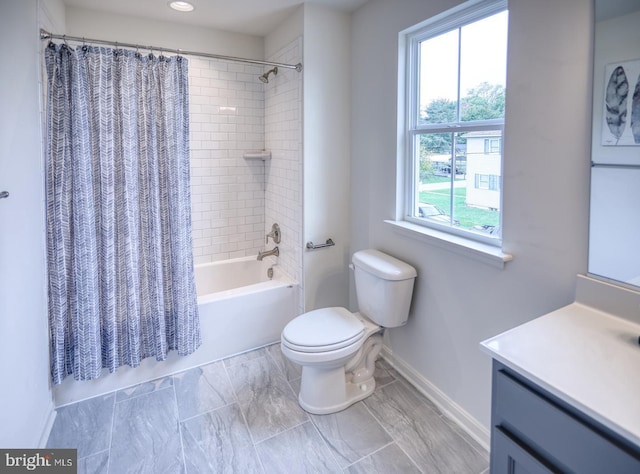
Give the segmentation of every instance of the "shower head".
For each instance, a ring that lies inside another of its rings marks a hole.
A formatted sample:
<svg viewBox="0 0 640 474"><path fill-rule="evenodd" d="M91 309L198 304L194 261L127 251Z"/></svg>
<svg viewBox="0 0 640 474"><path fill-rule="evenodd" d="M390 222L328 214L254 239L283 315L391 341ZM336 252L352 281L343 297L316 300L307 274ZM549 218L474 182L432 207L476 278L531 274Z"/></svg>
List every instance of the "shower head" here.
<svg viewBox="0 0 640 474"><path fill-rule="evenodd" d="M268 71L259 77L260 81L264 83L268 83L269 82L268 78L271 73L273 72L274 75L277 75L278 71L278 69L279 68L275 67L274 68Z"/></svg>

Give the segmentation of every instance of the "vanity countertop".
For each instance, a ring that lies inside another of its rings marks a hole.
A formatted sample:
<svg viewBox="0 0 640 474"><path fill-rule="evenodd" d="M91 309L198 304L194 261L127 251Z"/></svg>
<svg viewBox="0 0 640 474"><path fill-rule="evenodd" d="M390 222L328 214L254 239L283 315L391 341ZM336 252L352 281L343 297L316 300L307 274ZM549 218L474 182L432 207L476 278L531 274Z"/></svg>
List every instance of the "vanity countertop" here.
<svg viewBox="0 0 640 474"><path fill-rule="evenodd" d="M549 392L575 407L640 447L640 346L637 341L640 334L640 325L578 302L569 305L482 342L480 347L495 359L523 375Z"/></svg>

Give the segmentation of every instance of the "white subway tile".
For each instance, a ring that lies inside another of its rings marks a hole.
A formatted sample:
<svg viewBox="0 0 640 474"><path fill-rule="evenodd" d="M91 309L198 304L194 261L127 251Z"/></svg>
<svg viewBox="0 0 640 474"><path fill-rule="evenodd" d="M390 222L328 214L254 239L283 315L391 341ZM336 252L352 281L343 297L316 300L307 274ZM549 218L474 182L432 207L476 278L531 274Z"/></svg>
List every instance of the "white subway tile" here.
<svg viewBox="0 0 640 474"><path fill-rule="evenodd" d="M299 100L301 88L301 77L293 71L281 71L276 83L264 85L256 79L263 72L265 67L200 59L190 63L191 137L192 215L195 258L199 263L254 254L264 246L265 212L269 214L269 222L278 220L288 236L293 237L287 226L296 227L300 222L289 223L290 214L302 215L300 202L289 202L301 195L300 169L301 117ZM280 268L290 275L301 275L301 249L284 252L279 261ZM273 156L268 169L266 163L245 161L242 156L246 150L270 148ZM299 58L300 40L296 40L275 55L271 60L282 61L285 56ZM296 166L288 168L287 161L292 161ZM299 103L289 105L290 100Z"/></svg>

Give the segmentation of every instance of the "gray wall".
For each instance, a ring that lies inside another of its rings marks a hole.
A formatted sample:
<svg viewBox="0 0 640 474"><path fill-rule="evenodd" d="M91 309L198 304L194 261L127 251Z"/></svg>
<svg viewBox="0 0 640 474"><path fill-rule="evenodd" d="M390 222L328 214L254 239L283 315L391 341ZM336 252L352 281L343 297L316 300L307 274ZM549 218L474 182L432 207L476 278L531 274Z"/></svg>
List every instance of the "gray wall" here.
<svg viewBox="0 0 640 474"><path fill-rule="evenodd" d="M305 311L322 307L347 305L349 294L348 286L349 238L349 154L351 146L350 121L350 17L346 13L309 3L304 5L304 25L303 146L304 151L303 168L303 242L325 243L328 238L333 238L335 246L327 249L308 251L303 253Z"/></svg>
<svg viewBox="0 0 640 474"><path fill-rule="evenodd" d="M39 128L41 91L39 86L40 44L37 35L39 19L46 26L47 20L39 9L37 0L10 1L2 0L0 20L0 42L11 49L11 59L0 63L0 101L2 108L0 115L0 191L10 191L10 198L0 201L0 342L0 375L2 387L0 391L0 446L7 448L37 447L44 442L43 437L53 420L52 415L53 406L49 384L49 354L46 303L46 283L43 180L41 137Z"/></svg>
<svg viewBox="0 0 640 474"><path fill-rule="evenodd" d="M490 420L490 359L477 348L480 341L573 301L576 274L586 272L587 246L591 93L591 55L592 13L590 0L537 1L517 0L509 1L510 19L504 160L503 219L503 248L515 257L502 270L397 233L383 220L395 217L397 125L396 117L398 32L459 3L455 1L373 0L354 13L352 28L352 118L351 209L352 251L368 247L378 248L413 264L419 273L409 322L405 327L389 330L387 342L390 350L422 378L427 386L487 428Z"/></svg>

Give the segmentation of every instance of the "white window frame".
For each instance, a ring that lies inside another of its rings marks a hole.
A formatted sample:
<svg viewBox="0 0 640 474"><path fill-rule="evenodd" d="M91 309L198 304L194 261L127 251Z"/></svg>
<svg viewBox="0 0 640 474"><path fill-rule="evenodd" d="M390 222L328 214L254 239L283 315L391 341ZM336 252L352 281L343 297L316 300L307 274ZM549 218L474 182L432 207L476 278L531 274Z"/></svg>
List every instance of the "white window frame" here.
<svg viewBox="0 0 640 474"><path fill-rule="evenodd" d="M493 191L497 191L500 187L500 176L496 175L484 174L480 173L476 173L474 177L474 185L476 189L480 189Z"/></svg>
<svg viewBox="0 0 640 474"><path fill-rule="evenodd" d="M424 133L461 133L481 131L500 131L504 137L504 119L497 119L468 122L460 122L459 117L456 123L444 124L419 124L418 88L419 74L419 43L428 39L503 11L507 8L507 0L482 0L469 2L424 22L405 32L404 47L406 53L404 69L405 77L405 91L404 104L404 124L403 140L405 144L400 159L399 167L404 170L403 195L401 209L401 220L413 226L420 226L434 229L441 233L456 236L452 241L460 242L459 237L496 247L502 247L502 237L491 237L453 226L444 225L414 217L413 209L417 192L415 174L420 164L415 162L418 154L414 148L417 141L417 136ZM512 257L498 252L503 257L503 261L508 261ZM500 216L500 227L502 227L502 210Z"/></svg>
<svg viewBox="0 0 640 474"><path fill-rule="evenodd" d="M484 149L485 154L491 154L500 153L501 151L501 139L499 138L485 138Z"/></svg>

